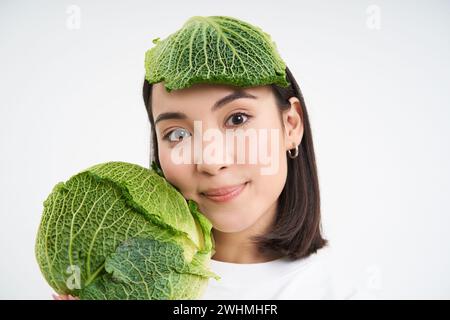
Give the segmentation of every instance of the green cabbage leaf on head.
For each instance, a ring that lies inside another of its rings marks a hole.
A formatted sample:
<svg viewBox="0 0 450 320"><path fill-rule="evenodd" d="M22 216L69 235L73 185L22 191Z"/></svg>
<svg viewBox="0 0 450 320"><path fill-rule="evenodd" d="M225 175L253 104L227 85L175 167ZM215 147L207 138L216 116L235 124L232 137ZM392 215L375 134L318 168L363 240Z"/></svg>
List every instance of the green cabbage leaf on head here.
<svg viewBox="0 0 450 320"><path fill-rule="evenodd" d="M49 285L59 294L69 294L85 299L196 299L201 296L210 278L221 279L209 269L209 261L214 252L214 244L209 220L199 212L197 204L191 200L186 201L182 194L163 177L161 169L157 170L154 162L150 170L134 164L123 162L109 162L93 166L56 185L44 203L44 209L36 240L35 253L40 268Z"/></svg>
<svg viewBox="0 0 450 320"><path fill-rule="evenodd" d="M270 35L259 28L248 23L235 18L223 16L193 16L180 29L163 40L157 38L153 40L154 46L146 52L145 57L146 80L151 84L163 81L167 91L186 88L195 83L206 83L223 84L246 87L275 84L286 88L290 83L286 80L286 66L276 49L276 45L271 39Z"/></svg>

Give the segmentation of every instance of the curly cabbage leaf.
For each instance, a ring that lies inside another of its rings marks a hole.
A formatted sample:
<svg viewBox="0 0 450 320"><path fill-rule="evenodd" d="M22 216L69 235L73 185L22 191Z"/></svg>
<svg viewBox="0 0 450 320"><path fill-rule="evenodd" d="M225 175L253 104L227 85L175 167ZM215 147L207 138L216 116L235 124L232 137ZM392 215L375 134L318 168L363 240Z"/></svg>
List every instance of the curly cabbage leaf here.
<svg viewBox="0 0 450 320"><path fill-rule="evenodd" d="M277 51L276 44L271 39L270 35L259 28L248 23L231 17L223 16L193 16L180 29L163 40L157 38L153 40L154 46L146 52L145 57L146 80L150 83L164 82L167 92L188 87L195 83L206 83L225 84L243 87L259 86L273 83L286 88L290 84L286 79L286 65Z"/></svg>

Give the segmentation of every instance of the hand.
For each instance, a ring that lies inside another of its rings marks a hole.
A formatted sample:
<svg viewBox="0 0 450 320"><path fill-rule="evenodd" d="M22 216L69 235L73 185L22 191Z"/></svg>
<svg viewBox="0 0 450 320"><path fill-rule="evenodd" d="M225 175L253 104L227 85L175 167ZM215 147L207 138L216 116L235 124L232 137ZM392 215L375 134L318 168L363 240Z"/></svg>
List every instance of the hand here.
<svg viewBox="0 0 450 320"><path fill-rule="evenodd" d="M62 295L52 294L53 299L56 300L79 300L79 298L78 297L74 297L70 295Z"/></svg>

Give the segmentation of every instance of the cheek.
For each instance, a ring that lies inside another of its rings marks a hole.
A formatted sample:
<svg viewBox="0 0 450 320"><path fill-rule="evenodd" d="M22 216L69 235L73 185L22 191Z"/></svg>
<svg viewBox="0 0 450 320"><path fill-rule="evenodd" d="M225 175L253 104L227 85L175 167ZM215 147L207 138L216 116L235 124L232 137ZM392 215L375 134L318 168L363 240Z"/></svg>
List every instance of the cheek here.
<svg viewBox="0 0 450 320"><path fill-rule="evenodd" d="M261 205L269 206L276 201L283 190L286 182L287 176L287 164L286 157L280 156L278 160L273 160L279 164L272 164L272 167L268 166L260 166L259 171L255 173L254 185L255 189L255 195L259 200ZM268 172L271 174L261 174L262 169L266 170L263 172Z"/></svg>
<svg viewBox="0 0 450 320"><path fill-rule="evenodd" d="M190 198L190 195L194 192L191 190L193 187L191 176L191 165L187 164L176 164L172 162L171 158L170 149L166 148L161 148L158 154L161 166L161 167L168 182L178 188L185 198Z"/></svg>
<svg viewBox="0 0 450 320"><path fill-rule="evenodd" d="M271 178L278 179L274 176L284 177L286 175L287 165L286 159L285 140L283 129L280 123L274 122L274 120L265 118L255 128L258 132L258 138L256 143L251 143L246 145L246 155L248 160L249 154L253 153L257 155L257 165L252 165L258 169L258 175L261 175L264 180L270 180Z"/></svg>
<svg viewBox="0 0 450 320"><path fill-rule="evenodd" d="M255 191L255 195L260 199L260 203L265 203L265 205L269 205L269 203L277 200L283 189L287 178L287 158L283 146L281 137L277 138L273 137L267 142L267 157L265 163L260 163L252 168L252 171Z"/></svg>

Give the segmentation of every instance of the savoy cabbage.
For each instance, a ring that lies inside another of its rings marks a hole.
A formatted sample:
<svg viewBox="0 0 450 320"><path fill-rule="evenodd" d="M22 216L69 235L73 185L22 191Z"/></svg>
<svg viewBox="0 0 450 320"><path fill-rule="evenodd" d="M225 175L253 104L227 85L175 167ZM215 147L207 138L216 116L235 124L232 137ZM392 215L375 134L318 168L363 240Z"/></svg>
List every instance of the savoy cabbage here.
<svg viewBox="0 0 450 320"><path fill-rule="evenodd" d="M60 294L69 294L84 299L194 299L199 298L206 286L210 277L220 278L209 270L209 261L214 251L214 244L209 220L199 212L197 204L191 200L187 201L178 190L167 181L154 163L150 170L134 164L123 162L109 162L93 166L73 176L66 182L58 183L44 202L44 209L37 236L35 249L37 261L44 276L52 288Z"/></svg>

